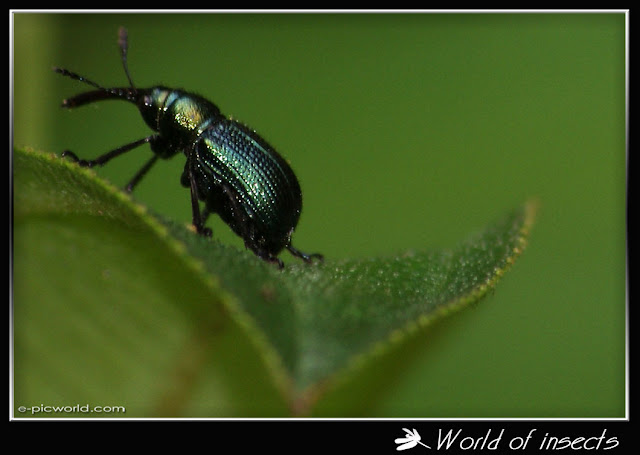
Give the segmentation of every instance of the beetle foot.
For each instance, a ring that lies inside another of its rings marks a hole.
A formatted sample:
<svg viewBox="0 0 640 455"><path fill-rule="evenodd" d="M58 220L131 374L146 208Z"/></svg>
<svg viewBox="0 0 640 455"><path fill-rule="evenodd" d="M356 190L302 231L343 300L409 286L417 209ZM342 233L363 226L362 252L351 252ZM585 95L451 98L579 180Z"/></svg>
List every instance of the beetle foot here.
<svg viewBox="0 0 640 455"><path fill-rule="evenodd" d="M291 245L289 245L286 247L290 252L291 254L302 259L305 263L312 263L314 259L320 262L324 262L324 255L316 253L310 254L305 253L297 249Z"/></svg>
<svg viewBox="0 0 640 455"><path fill-rule="evenodd" d="M193 226L197 234L202 236L205 237L211 237L212 235L212 229L207 227L194 225Z"/></svg>
<svg viewBox="0 0 640 455"><path fill-rule="evenodd" d="M66 150L62 152L61 156L64 158L69 158L71 162L75 163L82 167L87 167L91 168L95 164L93 161L83 160L79 158L76 154L69 150Z"/></svg>

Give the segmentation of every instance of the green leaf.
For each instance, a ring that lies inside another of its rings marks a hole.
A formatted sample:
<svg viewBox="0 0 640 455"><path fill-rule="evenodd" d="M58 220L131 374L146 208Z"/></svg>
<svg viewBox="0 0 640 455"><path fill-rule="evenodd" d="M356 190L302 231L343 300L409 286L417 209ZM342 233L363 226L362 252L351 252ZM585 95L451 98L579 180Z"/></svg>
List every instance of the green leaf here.
<svg viewBox="0 0 640 455"><path fill-rule="evenodd" d="M536 203L527 202L449 251L406 251L393 257L340 260L317 265L290 264L283 272L248 253L196 235L189 226L151 214L129 196L85 170L55 156L27 150L14 151L14 328L15 406L83 404L126 407L126 416L232 416L309 414L328 387L347 377L354 366L376 361L375 353L396 345L415 330L486 295L522 251L534 218ZM67 415L88 415L79 409ZM38 416L61 416L41 411Z"/></svg>

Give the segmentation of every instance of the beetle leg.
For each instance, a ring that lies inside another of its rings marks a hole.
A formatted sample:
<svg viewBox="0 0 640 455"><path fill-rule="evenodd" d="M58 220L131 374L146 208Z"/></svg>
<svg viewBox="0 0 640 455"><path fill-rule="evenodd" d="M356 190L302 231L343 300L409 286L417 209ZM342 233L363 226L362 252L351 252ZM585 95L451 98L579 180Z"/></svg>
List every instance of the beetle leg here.
<svg viewBox="0 0 640 455"><path fill-rule="evenodd" d="M318 261L323 262L325 257L321 254L316 253L310 254L305 253L297 249L290 244L285 247L289 250L291 254L302 259L307 263L311 263L313 259L317 259Z"/></svg>
<svg viewBox="0 0 640 455"><path fill-rule="evenodd" d="M277 265L280 269L284 269L284 262L276 256L263 250L256 241L254 230L249 221L250 217L246 214L244 209L241 205L236 194L229 185L223 184L221 187L230 204L232 215L234 219L234 225L242 229L241 238L244 238L245 247L251 249L257 256L266 261Z"/></svg>
<svg viewBox="0 0 640 455"><path fill-rule="evenodd" d="M158 155L154 154L145 164L133 177L125 187L125 191L129 193L133 191L134 188L139 182L146 174L149 170L155 163L159 157Z"/></svg>
<svg viewBox="0 0 640 455"><path fill-rule="evenodd" d="M83 167L87 167L91 168L95 166L101 166L103 165L112 159L120 155L146 143L150 142L156 138L156 135L152 135L122 146L100 156L93 160L85 160L79 159L77 155L69 150L65 150L62 154L62 157L69 157L74 162Z"/></svg>
<svg viewBox="0 0 640 455"><path fill-rule="evenodd" d="M247 219L241 206L235 193L228 184L222 184L221 188L226 197L229 202L232 216L234 219L234 225L238 228L242 229L241 237L245 240L245 247L250 247L253 251L252 245L254 236L248 226Z"/></svg>
<svg viewBox="0 0 640 455"><path fill-rule="evenodd" d="M208 237L212 235L211 229L204 226L204 224L200 209L198 194L197 185L193 170L192 156L193 152L188 155L185 170L187 174L190 188L192 211L192 223L198 234Z"/></svg>
<svg viewBox="0 0 640 455"><path fill-rule="evenodd" d="M209 217L209 216L211 213L207 204L205 204L201 211L201 220L203 224L204 225Z"/></svg>
<svg viewBox="0 0 640 455"><path fill-rule="evenodd" d="M259 256L263 259L269 262L276 264L281 271L284 267L284 264L282 260L277 257L270 254L265 257L266 256Z"/></svg>

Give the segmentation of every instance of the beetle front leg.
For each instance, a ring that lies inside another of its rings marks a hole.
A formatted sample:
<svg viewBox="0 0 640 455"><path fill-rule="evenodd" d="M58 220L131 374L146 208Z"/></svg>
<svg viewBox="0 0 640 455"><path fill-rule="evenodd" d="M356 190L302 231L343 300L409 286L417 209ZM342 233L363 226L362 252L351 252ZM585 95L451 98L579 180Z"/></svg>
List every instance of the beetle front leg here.
<svg viewBox="0 0 640 455"><path fill-rule="evenodd" d="M83 167L87 167L91 168L95 166L102 166L112 159L118 156L155 139L156 135L152 135L122 146L104 154L92 160L85 160L81 159L74 153L66 149L62 154L62 157L69 157L74 162Z"/></svg>

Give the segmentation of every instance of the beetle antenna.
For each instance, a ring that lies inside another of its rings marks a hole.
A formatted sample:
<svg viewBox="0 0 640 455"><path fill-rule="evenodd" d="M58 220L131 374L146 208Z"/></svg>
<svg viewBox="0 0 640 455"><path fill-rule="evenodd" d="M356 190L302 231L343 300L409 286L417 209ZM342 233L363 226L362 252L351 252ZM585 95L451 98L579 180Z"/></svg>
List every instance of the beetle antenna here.
<svg viewBox="0 0 640 455"><path fill-rule="evenodd" d="M90 80L83 76L78 75L78 74L68 70L54 66L52 69L56 72L63 75L87 84L104 91L109 91L109 90Z"/></svg>
<svg viewBox="0 0 640 455"><path fill-rule="evenodd" d="M128 34L126 29L124 26L120 26L118 34L118 43L121 53L121 57L125 73L132 89L135 91L136 89L132 81L128 68L127 60L128 42Z"/></svg>
<svg viewBox="0 0 640 455"><path fill-rule="evenodd" d="M65 100L63 102L63 107L75 107L92 102L100 100L117 98L124 99L135 103L137 98L137 90L133 83L128 70L127 59L128 41L126 28L120 26L118 37L118 44L120 49L124 70L131 88L106 88L87 78L69 70L57 67L52 67L55 72L87 84L99 90L102 94L99 95L98 92L87 92Z"/></svg>

